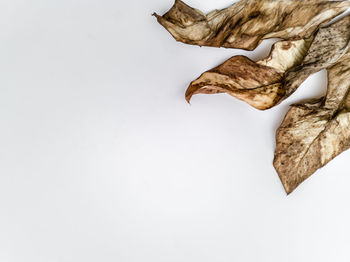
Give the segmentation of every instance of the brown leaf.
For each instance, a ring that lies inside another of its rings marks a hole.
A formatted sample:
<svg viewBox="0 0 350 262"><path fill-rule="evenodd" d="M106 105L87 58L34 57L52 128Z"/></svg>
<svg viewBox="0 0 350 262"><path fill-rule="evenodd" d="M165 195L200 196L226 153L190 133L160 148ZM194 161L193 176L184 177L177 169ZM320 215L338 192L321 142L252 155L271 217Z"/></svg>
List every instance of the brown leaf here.
<svg viewBox="0 0 350 262"><path fill-rule="evenodd" d="M260 110L264 110L272 107L288 97L293 93L308 76L334 64L342 57L349 47L350 31L350 16L347 16L339 21L327 27L319 29L317 33L309 39L305 39L290 41L282 41L278 42L274 45L270 54L266 59L260 61L254 62L247 58L242 56L234 56L221 65L204 73L196 80L191 83L186 93L186 99L188 103L193 95L201 93L208 94L225 92L247 103Z"/></svg>
<svg viewBox="0 0 350 262"><path fill-rule="evenodd" d="M267 109L279 102L285 94L282 83L285 71L301 62L307 52L310 41L300 40L294 41L285 41L276 43L273 47L270 56L263 60L256 62L251 61L249 58L242 56L234 56L219 66L202 74L199 78L191 83L186 93L186 99L189 103L193 95L200 94L227 93L245 102L258 109L262 110Z"/></svg>
<svg viewBox="0 0 350 262"><path fill-rule="evenodd" d="M176 40L184 43L194 45L245 49L252 50L264 39L271 38L294 39L309 38L318 28L346 10L350 5L349 1L304 0L299 1L289 0L243 0L236 3L227 8L220 10L215 10L206 15L200 11L189 6L179 0L175 0L175 4L165 15L161 16L154 14L157 18L158 22L168 30Z"/></svg>
<svg viewBox="0 0 350 262"><path fill-rule="evenodd" d="M323 98L303 103L293 105L287 114L276 134L277 145L275 153L274 165L277 172L287 193L291 193L297 186L310 176L318 169L322 167L338 155L350 147L350 52L348 52L334 65L328 68L328 77L329 81L327 95Z"/></svg>

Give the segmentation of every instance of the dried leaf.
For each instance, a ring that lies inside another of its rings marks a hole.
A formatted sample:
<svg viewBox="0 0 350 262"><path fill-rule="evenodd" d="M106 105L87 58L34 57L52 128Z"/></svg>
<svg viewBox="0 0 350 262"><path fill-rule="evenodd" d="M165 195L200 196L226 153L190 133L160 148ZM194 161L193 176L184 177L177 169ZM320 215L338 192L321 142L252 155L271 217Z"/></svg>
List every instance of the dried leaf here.
<svg viewBox="0 0 350 262"><path fill-rule="evenodd" d="M309 38L318 28L346 10L350 5L349 1L304 0L299 1L289 0L243 0L232 5L225 9L213 11L207 15L198 10L191 7L179 0L175 0L175 4L165 15L161 16L154 14L157 18L158 22L168 30L176 40L188 44L203 46L207 46L233 48L252 50L264 39L271 38L294 39Z"/></svg>
<svg viewBox="0 0 350 262"><path fill-rule="evenodd" d="M256 62L251 61L249 58L242 56L235 56L219 66L202 74L199 78L191 83L186 93L186 99L189 103L194 94L202 94L227 93L245 102L258 109L262 110L267 109L279 102L285 94L282 83L285 71L301 63L308 49L310 41L300 40L294 41L284 41L276 43L273 47L269 57L263 60Z"/></svg>
<svg viewBox="0 0 350 262"><path fill-rule="evenodd" d="M277 145L275 153L274 165L285 189L288 194L292 192L297 186L310 176L318 169L322 167L338 155L350 147L350 52L348 52L334 65L327 69L329 82L326 96L322 98L307 102L293 105L287 114L276 134Z"/></svg>
<svg viewBox="0 0 350 262"><path fill-rule="evenodd" d="M350 31L350 16L347 16L339 21L327 27L319 29L315 35L308 39L304 39L292 41L284 41L278 42L274 45L270 54L266 59L260 61L254 62L247 58L242 56L234 56L221 65L204 73L196 80L191 83L186 93L186 100L189 102L192 96L200 93L209 94L225 92L241 100L246 102L257 109L264 110L272 107L291 95L308 76L332 65L342 57L349 47Z"/></svg>

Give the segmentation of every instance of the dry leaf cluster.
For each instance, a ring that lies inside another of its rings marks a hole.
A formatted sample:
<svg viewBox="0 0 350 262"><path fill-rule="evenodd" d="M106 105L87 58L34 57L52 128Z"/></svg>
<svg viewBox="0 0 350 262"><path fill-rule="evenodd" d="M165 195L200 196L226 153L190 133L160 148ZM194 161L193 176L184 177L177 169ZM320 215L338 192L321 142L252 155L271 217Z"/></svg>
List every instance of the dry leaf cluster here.
<svg viewBox="0 0 350 262"><path fill-rule="evenodd" d="M346 11L350 6L350 1L304 0L242 0L223 10L216 10L206 15L180 1L176 0L172 8L163 16L155 15L159 23L166 28L176 40L188 44L217 47L238 48L249 50L255 49L264 38L282 38L272 48L269 56L259 61L253 61L244 56L234 56L222 64L204 73L190 84L186 92L186 99L188 103L193 95L198 94L226 93L241 100L258 109L265 110L278 104L289 96L312 74L324 69L328 71L328 90L324 97L293 105L285 117L276 134L277 147L275 151L274 166L287 193L291 193L298 185L335 157L350 147L350 38L350 16L346 16L334 23L327 25L332 19Z"/></svg>

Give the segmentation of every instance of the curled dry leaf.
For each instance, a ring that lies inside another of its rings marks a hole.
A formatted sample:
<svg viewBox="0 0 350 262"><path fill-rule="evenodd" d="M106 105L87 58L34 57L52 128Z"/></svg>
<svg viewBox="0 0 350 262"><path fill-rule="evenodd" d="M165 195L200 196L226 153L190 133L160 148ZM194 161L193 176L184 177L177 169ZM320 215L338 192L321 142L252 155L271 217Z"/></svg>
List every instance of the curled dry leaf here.
<svg viewBox="0 0 350 262"><path fill-rule="evenodd" d="M308 76L334 64L342 57L349 47L350 33L350 16L347 16L339 21L327 27L319 29L315 35L307 39L296 40L292 41L282 41L278 42L273 46L270 54L266 59L255 62L243 56L234 56L219 66L202 74L199 78L191 83L186 93L186 100L189 102L192 96L199 93L206 94L221 93L225 92L245 102L258 109L263 110L273 107L292 94Z"/></svg>
<svg viewBox="0 0 350 262"><path fill-rule="evenodd" d="M277 145L275 153L274 165L285 189L288 194L292 192L297 186L310 176L318 169L322 167L338 155L350 147L350 52L348 52L334 65L327 70L329 80L327 94L325 97L304 103L292 105L276 134Z"/></svg>
<svg viewBox="0 0 350 262"><path fill-rule="evenodd" d="M215 10L207 15L198 10L191 7L179 0L175 0L175 4L165 15L161 16L154 14L157 18L159 23L166 28L176 40L187 44L216 47L237 48L249 50L253 50L264 39L271 38L296 39L309 38L318 28L346 10L350 5L349 1L304 0L297 1L293 0L243 0L236 3L225 9L219 10Z"/></svg>
<svg viewBox="0 0 350 262"><path fill-rule="evenodd" d="M219 66L202 74L198 79L192 82L186 92L186 99L189 103L193 95L198 94L204 94L227 93L243 101L260 110L268 109L279 102L285 94L282 83L285 72L289 69L301 63L307 51L311 41L309 40L298 40L294 41L284 41L276 43L273 47L269 57L263 60L255 62L244 56L234 56Z"/></svg>
<svg viewBox="0 0 350 262"><path fill-rule="evenodd" d="M302 0L298 1L288 0L242 0L223 10L216 10L206 15L196 9L191 8L180 0L176 0L174 6L163 16L155 15L160 23L179 41L189 44L218 47L237 48L252 50L264 39L276 37L289 40L277 42L273 47L269 56L265 59L255 62L243 56L235 56L219 66L203 74L196 80L192 82L186 93L187 102L196 93L227 93L259 109L267 109L277 104L294 92L309 75L327 68L329 82L326 97L292 105L276 134L277 143L274 161L275 168L287 193L291 193L298 185L338 155L350 147L350 52L349 48L350 30L350 15L330 26L322 28L324 24L350 7L350 1Z"/></svg>

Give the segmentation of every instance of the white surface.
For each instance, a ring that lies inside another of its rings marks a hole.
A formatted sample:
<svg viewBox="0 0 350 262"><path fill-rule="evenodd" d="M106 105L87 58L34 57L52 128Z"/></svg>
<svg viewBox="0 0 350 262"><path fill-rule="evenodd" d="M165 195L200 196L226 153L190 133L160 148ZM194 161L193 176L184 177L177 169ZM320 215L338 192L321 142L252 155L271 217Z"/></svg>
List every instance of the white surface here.
<svg viewBox="0 0 350 262"><path fill-rule="evenodd" d="M266 56L274 40L265 41L255 52L195 47L177 43L151 16L152 12L164 13L174 2L168 0L129 1L101 0L1 0L0 8L0 262L96 261L111 262L245 262L350 261L349 152L343 154L313 176L290 196L286 196L272 164L274 148L274 133L291 103L322 94L325 90L327 79L324 71L310 77L291 98L272 110L260 112L227 95L195 96L190 107L184 100L184 93L189 82L206 70L239 53L255 59ZM192 1L186 3L206 11L227 6L231 1Z"/></svg>

